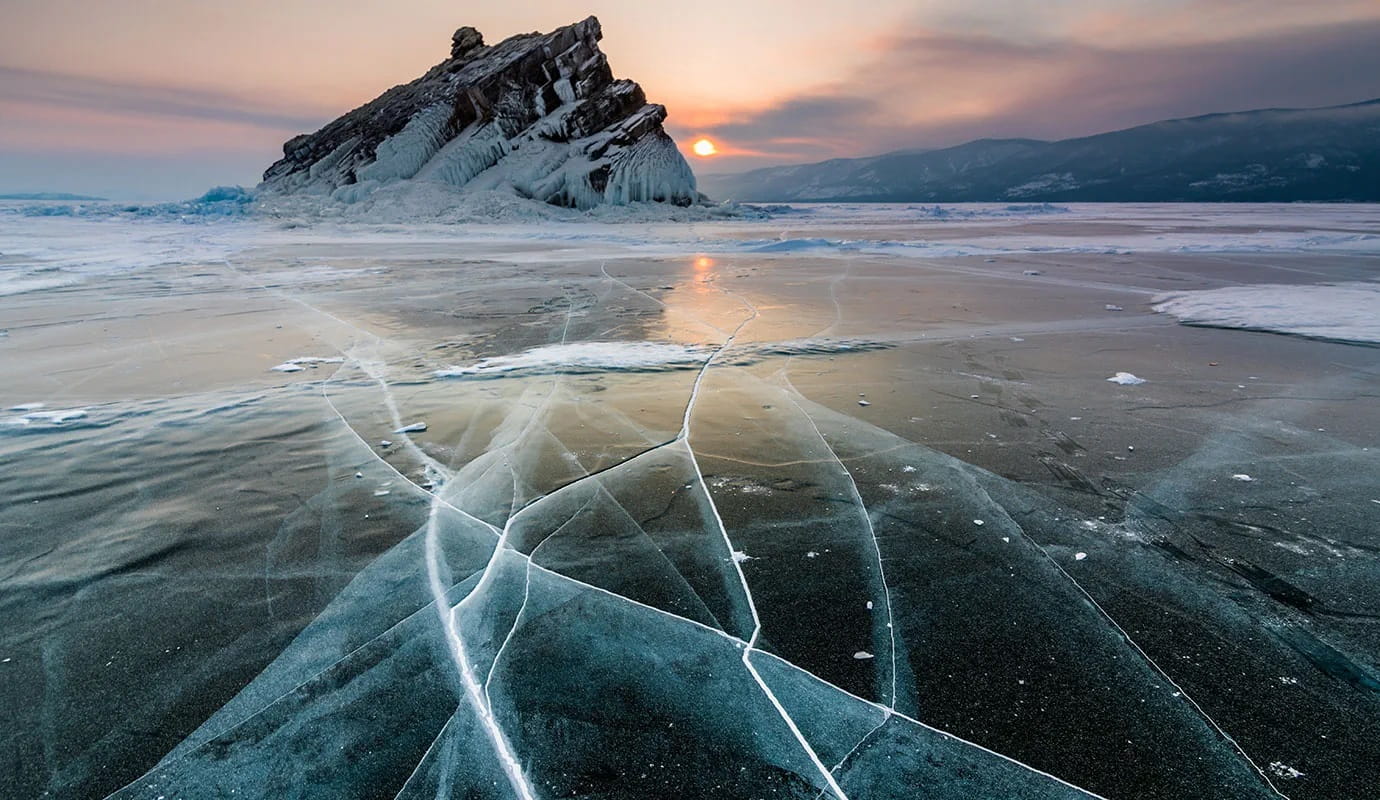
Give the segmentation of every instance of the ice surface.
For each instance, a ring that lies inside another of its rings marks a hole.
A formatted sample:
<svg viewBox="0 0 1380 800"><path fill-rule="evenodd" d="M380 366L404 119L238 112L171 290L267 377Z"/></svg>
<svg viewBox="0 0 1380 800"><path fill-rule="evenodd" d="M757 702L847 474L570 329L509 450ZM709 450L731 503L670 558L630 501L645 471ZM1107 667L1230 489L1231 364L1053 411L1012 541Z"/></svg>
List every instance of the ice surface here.
<svg viewBox="0 0 1380 800"><path fill-rule="evenodd" d="M76 282L7 298L6 376L16 383L2 431L4 452L5 611L24 628L2 641L36 707L16 707L9 768L26 796L461 797L1044 797L1348 795L1374 736L1368 509L1374 509L1365 348L1290 339L1289 371L1225 341L1266 338L1178 327L1144 309L1168 285L1212 286L1264 267L1229 260L1234 247L1299 248L1308 228L1368 225L1368 209L1263 210L1298 223L1223 242L1214 259L1184 260L1181 233L1131 232L1106 209L830 208L703 224L405 226L317 219L306 226L0 217L7 258L56 265ZM123 374L146 375L147 401L97 399ZM1119 367L1159 377L1133 394L1097 389ZM1156 219L1189 214L1207 229L1233 220L1228 211L1184 208L1135 212ZM144 322L156 301L199 314L186 328ZM195 387L178 352L211 350L220 358ZM69 364L81 347L51 331L84 324L95 366ZM822 246L756 252L793 227ZM1096 248L1139 242L1157 258L1123 262ZM98 313L108 292L137 312L128 325ZM1334 382L1295 386L1317 361ZM1362 239L1338 263L1369 268ZM1172 360L1155 360L1154 336L1172 337ZM80 254L24 229L75 238ZM306 382L273 375L326 363ZM201 330L254 315L259 327ZM1261 703L1262 692L1298 692L1289 702ZM1329 725L1347 735L1320 744L1313 734ZM1135 469L1117 466L1133 441Z"/></svg>
<svg viewBox="0 0 1380 800"><path fill-rule="evenodd" d="M1331 285L1258 285L1226 287L1201 291L1166 294L1156 297L1154 310L1173 315L1186 324L1273 332L1323 339L1380 344L1380 283L1353 282Z"/></svg>

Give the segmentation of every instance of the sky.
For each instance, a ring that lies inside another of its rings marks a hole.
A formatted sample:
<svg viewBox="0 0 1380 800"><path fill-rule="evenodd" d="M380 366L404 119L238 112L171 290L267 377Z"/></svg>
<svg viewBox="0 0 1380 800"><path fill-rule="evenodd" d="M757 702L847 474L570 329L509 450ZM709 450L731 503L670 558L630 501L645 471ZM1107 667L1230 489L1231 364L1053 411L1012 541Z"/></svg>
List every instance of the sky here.
<svg viewBox="0 0 1380 800"><path fill-rule="evenodd" d="M597 14L614 75L634 79L671 113L667 126L700 174L957 144L983 137L1065 138L1182 116L1252 108L1325 106L1380 98L1380 0L868 0L600 0L486 3L427 0L0 0L0 192L65 191L132 199L184 199L217 184L254 185L289 137L320 126L446 58L453 29L472 24L492 43L515 33L546 30ZM701 159L688 148L700 136L716 141L720 154Z"/></svg>

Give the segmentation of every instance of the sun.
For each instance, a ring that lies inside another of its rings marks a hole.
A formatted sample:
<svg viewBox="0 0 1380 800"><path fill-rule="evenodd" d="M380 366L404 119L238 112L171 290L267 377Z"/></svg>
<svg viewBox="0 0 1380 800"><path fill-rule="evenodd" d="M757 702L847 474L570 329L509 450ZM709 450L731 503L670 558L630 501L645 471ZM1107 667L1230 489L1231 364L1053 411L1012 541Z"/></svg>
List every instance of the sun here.
<svg viewBox="0 0 1380 800"><path fill-rule="evenodd" d="M693 143L692 148L693 152L698 156L707 157L715 155L719 152L714 142L707 138L700 138Z"/></svg>

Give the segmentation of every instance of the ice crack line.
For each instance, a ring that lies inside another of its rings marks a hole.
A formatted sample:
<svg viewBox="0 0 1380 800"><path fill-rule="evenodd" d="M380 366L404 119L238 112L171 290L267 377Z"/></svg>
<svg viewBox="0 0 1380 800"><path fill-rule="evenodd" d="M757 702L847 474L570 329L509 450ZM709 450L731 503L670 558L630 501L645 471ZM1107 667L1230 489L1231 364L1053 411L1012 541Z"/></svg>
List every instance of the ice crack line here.
<svg viewBox="0 0 1380 800"><path fill-rule="evenodd" d="M1100 800L1106 799L1059 777L984 746L923 722L898 710L892 709L873 700L856 695L777 655L755 647L748 642L725 631L666 610L649 605L599 586L587 583L555 571L532 561L531 567L556 579L569 582L584 589L606 595L612 599L656 614L678 623L686 624L726 640L750 653L755 653L780 663L783 667L802 674L817 682L850 698L873 708L884 714L898 718L927 731L937 734L998 758Z"/></svg>
<svg viewBox="0 0 1380 800"><path fill-rule="evenodd" d="M487 684L492 672L481 683L467 653L460 625L460 615L468 611L471 599L481 596L494 579L496 565L508 549L508 540L516 515L511 511L495 544L491 556L472 591L454 607L450 607L446 599L446 587L442 580L436 515L437 503L433 501L429 515L425 544L428 580L455 664L459 672L466 695L474 707L510 784L521 800L535 800L536 794L499 722L494 715ZM551 403L560 388L560 379L557 375L545 400L533 413L514 439L503 446L502 450L513 479L513 504L517 503L519 490L517 472L508 460L508 451L526 437L538 420L547 414ZM530 591L530 575L531 561L528 557L524 573L524 608ZM567 342L573 307L570 303L561 337L562 344ZM516 617L504 643L504 647L520 621ZM437 491L438 496L444 490L444 486ZM502 648L495 656L495 665Z"/></svg>
<svg viewBox="0 0 1380 800"><path fill-rule="evenodd" d="M848 796L839 785L830 770L824 765L795 722L751 662L750 658L761 632L761 621L740 563L730 557L753 619L754 628L750 638L743 649L742 662L763 693L781 717L799 744L812 762L832 793L840 800L848 800ZM698 372L692 386L677 441L683 442L701 488L729 554L733 553L733 546L725 525L709 490L690 441L692 416L704 379L715 360L731 346L743 329L760 315L757 308L746 300L726 290L721 290L737 299L750 310L750 315L737 325L721 345L712 352ZM601 265L602 274L665 307L664 303L610 276L605 265Z"/></svg>
<svg viewBox="0 0 1380 800"><path fill-rule="evenodd" d="M1036 541L1024 529L1001 505L996 503L981 486L976 486L990 502L1006 516L1030 545L1087 600L1104 620L1122 637L1124 641L1140 655L1148 665L1176 690L1179 695L1257 772L1271 791L1285 800L1291 800L1273 782L1268 775L1250 756L1245 750L1207 711L1150 656L1097 600Z"/></svg>
<svg viewBox="0 0 1380 800"><path fill-rule="evenodd" d="M832 773L824 764L790 715L751 662L751 655L760 636L762 625L749 587L740 563L735 559L729 558L736 572L753 620L753 632L742 652L742 663L789 729L796 740L812 762L832 793L840 800L848 800L848 796L837 782ZM750 310L750 315L739 324L705 362L694 381L678 439L683 442L701 488L729 554L734 551L732 541L707 485L690 441L691 423L694 407L700 393L703 381L716 358L733 344L738 334L758 316L758 310L750 303L739 298Z"/></svg>
<svg viewBox="0 0 1380 800"><path fill-rule="evenodd" d="M891 689L888 707L894 709L897 701L897 650L890 590L886 580L882 554L875 530L870 515L851 472L837 454L822 433L813 419L792 397L791 402L809 422L811 427L829 452L847 479L851 492L866 525L868 534L873 547L882 587L882 597L885 607L890 645L890 667Z"/></svg>
<svg viewBox="0 0 1380 800"><path fill-rule="evenodd" d="M252 286L279 298L298 305L311 312L329 319L350 330L374 341L377 346L386 342L375 333L361 328L292 294L273 288L253 279L250 275L235 267L229 259L223 259L222 263L232 272ZM384 402L395 430L401 430L404 426L395 397L377 362L360 357L355 351L355 346L348 351L340 351L347 361L356 365L378 385L383 394ZM450 477L450 471L423 451L406 432L399 432L405 449L422 464L429 477L434 477L439 481ZM329 379L321 383L322 393L334 412L353 433L353 428L330 399L326 390L327 383L339 374L339 369ZM397 472L386 460L378 458ZM420 488L418 484L404 477L410 483Z"/></svg>
<svg viewBox="0 0 1380 800"><path fill-rule="evenodd" d="M428 516L425 547L428 582L452 658L458 670L465 693L475 709L481 725L493 746L501 766L513 789L521 800L535 800L536 796L522 769L506 736L492 712L468 655L460 632L457 615L465 601L452 608L446 598L446 588L441 578L443 570L438 539L437 513L441 504L433 502ZM466 600L481 590L477 584ZM503 542L501 537L495 548L496 552L502 548Z"/></svg>

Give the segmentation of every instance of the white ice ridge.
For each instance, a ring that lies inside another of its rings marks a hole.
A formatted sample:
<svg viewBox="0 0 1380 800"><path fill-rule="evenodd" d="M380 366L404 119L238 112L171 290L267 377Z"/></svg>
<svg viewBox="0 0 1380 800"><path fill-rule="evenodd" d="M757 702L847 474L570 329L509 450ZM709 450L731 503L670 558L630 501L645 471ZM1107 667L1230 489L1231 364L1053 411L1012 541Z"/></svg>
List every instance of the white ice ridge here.
<svg viewBox="0 0 1380 800"><path fill-rule="evenodd" d="M1353 282L1349 283L1298 286L1269 284L1227 287L1216 289L1165 294L1155 297L1154 311L1175 315L1183 324L1265 331L1338 341L1380 343L1380 283Z"/></svg>
<svg viewBox="0 0 1380 800"><path fill-rule="evenodd" d="M702 364L710 351L706 348L687 345L642 341L591 341L548 345L530 349L521 353L484 358L470 366L441 369L433 373L436 377L451 378L502 376L511 377L517 374L536 374L558 372L571 374L608 371L644 371L671 368L690 368Z"/></svg>

